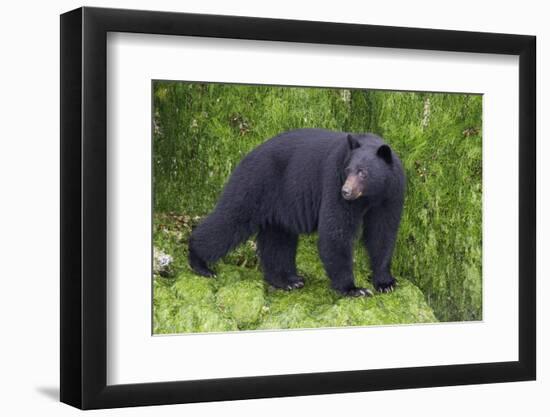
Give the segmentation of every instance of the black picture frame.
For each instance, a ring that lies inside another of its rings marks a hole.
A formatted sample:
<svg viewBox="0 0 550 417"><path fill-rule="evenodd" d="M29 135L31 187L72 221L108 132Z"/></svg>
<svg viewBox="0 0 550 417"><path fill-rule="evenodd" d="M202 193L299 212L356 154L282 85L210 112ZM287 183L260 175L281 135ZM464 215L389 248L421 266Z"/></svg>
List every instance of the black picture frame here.
<svg viewBox="0 0 550 417"><path fill-rule="evenodd" d="M535 141L536 73L536 38L532 36L302 21L83 7L61 15L61 306L60 310L61 324L61 401L82 409L103 408L336 393L532 380L536 378L536 145ZM107 297L106 252L107 237L106 44L107 32L121 32L329 44L515 55L519 56L519 304L519 361L506 362L266 376L119 385L107 385L106 301Z"/></svg>

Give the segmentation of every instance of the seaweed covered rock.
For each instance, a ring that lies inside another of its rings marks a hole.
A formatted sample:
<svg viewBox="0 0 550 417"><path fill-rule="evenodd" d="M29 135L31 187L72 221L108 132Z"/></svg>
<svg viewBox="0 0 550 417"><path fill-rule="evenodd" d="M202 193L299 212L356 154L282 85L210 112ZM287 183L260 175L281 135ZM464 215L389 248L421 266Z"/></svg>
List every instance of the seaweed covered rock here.
<svg viewBox="0 0 550 417"><path fill-rule="evenodd" d="M295 291L274 290L264 282L260 271L232 265L220 264L216 277L211 279L200 277L188 271L181 272L173 281L160 278L154 279L154 333L158 334L282 329L424 323L437 322L435 315L427 304L421 291L409 281L401 278L394 292L363 298L345 298L327 287L326 277L311 274L315 269L305 271L305 288ZM367 281L363 276L362 281L368 285Z"/></svg>
<svg viewBox="0 0 550 417"><path fill-rule="evenodd" d="M234 320L241 329L258 321L263 308L266 303L264 296L264 289L262 283L255 280L250 282L244 281L238 281L227 285L220 288L216 294L216 306L226 316L230 319Z"/></svg>

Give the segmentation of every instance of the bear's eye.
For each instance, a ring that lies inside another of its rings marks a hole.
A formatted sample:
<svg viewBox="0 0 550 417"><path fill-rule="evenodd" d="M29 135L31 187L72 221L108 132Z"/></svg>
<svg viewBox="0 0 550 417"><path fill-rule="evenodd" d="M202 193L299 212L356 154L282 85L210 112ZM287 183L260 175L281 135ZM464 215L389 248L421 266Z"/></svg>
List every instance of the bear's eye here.
<svg viewBox="0 0 550 417"><path fill-rule="evenodd" d="M366 176L366 172L362 170L360 170L359 169L358 174L361 178L365 178Z"/></svg>

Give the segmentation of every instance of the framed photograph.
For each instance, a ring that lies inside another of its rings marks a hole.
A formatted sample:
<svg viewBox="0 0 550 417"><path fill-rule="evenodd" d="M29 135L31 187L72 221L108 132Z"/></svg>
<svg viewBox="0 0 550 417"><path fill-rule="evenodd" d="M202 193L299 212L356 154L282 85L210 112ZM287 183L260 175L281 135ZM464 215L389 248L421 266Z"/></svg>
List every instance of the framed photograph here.
<svg viewBox="0 0 550 417"><path fill-rule="evenodd" d="M85 409L534 380L536 375L535 240L535 37L531 36L84 7L61 15L61 401Z"/></svg>

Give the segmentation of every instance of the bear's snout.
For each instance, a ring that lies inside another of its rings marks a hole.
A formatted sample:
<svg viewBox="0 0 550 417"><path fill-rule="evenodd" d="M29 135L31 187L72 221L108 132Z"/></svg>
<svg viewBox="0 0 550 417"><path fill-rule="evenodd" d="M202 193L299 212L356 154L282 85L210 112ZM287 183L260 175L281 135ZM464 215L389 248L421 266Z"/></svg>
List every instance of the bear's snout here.
<svg viewBox="0 0 550 417"><path fill-rule="evenodd" d="M347 200L347 199L351 198L352 194L352 191L350 187L344 186L341 191L342 195L343 198Z"/></svg>
<svg viewBox="0 0 550 417"><path fill-rule="evenodd" d="M346 180L341 190L341 194L344 199L349 201L354 200L358 198L362 195L363 189L360 179L358 175L349 175Z"/></svg>

